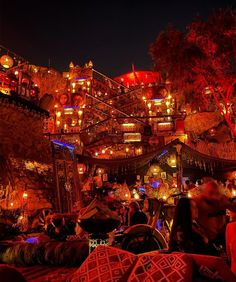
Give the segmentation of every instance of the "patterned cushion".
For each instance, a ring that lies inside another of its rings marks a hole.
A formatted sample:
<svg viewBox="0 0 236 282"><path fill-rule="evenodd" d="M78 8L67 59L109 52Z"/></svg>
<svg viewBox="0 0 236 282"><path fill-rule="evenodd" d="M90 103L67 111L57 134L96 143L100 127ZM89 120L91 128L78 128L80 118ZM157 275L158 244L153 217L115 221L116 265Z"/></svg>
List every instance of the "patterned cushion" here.
<svg viewBox="0 0 236 282"><path fill-rule="evenodd" d="M137 260L136 256L130 253L116 248L105 246L98 246L89 256L77 271L75 272L70 280L72 282L116 282L127 281L128 277L134 266Z"/></svg>
<svg viewBox="0 0 236 282"><path fill-rule="evenodd" d="M149 254L147 253L139 256L139 259L130 276L128 282L154 282L158 281L165 282L187 282L192 281L192 259L186 255L181 253L169 254L161 254L157 252L153 252Z"/></svg>

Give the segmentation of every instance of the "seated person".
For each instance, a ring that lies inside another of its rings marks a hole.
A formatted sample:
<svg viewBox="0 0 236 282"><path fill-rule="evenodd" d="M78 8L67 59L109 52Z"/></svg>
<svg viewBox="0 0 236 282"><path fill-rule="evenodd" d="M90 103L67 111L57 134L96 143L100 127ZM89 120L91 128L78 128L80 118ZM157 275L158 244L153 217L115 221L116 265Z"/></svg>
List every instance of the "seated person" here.
<svg viewBox="0 0 236 282"><path fill-rule="evenodd" d="M210 243L204 231L197 222L198 216L198 212L195 201L189 198L181 198L178 203L176 207L173 224L170 236L169 251L173 252L174 251L190 253L201 254L216 255L218 254L214 247Z"/></svg>
<svg viewBox="0 0 236 282"><path fill-rule="evenodd" d="M231 264L231 268L232 272L236 275L236 235L236 222L232 222L228 224L226 230L226 248L227 256Z"/></svg>
<svg viewBox="0 0 236 282"><path fill-rule="evenodd" d="M140 210L140 206L139 206L138 202L131 202L129 206L129 226L135 225L138 224L147 224L148 220L148 219L145 213Z"/></svg>

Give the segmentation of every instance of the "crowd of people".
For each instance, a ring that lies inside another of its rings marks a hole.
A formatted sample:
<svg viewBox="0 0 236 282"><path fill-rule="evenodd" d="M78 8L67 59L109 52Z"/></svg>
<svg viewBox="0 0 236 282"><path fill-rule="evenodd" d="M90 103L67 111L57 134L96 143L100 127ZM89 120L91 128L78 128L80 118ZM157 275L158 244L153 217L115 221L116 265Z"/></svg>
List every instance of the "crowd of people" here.
<svg viewBox="0 0 236 282"><path fill-rule="evenodd" d="M180 196L174 211L173 224L169 229L168 244L168 252L179 252L208 255L222 258L225 261L231 265L232 271L236 276L236 198L227 196L222 193L222 186L214 180L210 180L204 184L198 183L201 188L201 192L194 196L189 197L188 191L194 189L187 183L189 186L185 193ZM98 199L102 205L107 205L119 218L121 223L120 230L123 231L132 226L139 224L143 224L148 225L155 229L158 229L158 221L160 220L162 208L164 203L156 198L147 198L143 200L120 203L111 201L109 193L103 195L99 194ZM50 239L64 241L71 237L84 235L82 230L78 224L76 215L73 217L66 215L49 214L45 226L45 233Z"/></svg>
<svg viewBox="0 0 236 282"><path fill-rule="evenodd" d="M198 190L196 196L189 195L189 191L196 188L190 182L185 184L189 187L185 187L186 191L178 201L176 206L168 244L169 252L182 252L187 253L208 255L222 258L225 261L231 265L232 272L236 275L236 198L232 197L232 193L226 195L222 191L223 184L213 180L211 180L203 184L201 180L197 182ZM157 223L160 216L161 205L159 199L148 198L141 202L132 201L127 209L122 208L117 211L122 217L122 221L128 226L132 226L138 224L146 224L150 225L154 228L158 228ZM233 188L227 181L228 189Z"/></svg>
<svg viewBox="0 0 236 282"><path fill-rule="evenodd" d="M169 249L171 252L176 251L190 253L220 256L228 259L231 264L232 271L236 276L236 239L235 235L236 227L236 222L232 222L228 223L226 211L231 212L231 218L234 218L236 211L236 199L227 197L221 193L219 185L214 180L205 184L200 194L193 198L184 197L179 200L176 209L170 236Z"/></svg>

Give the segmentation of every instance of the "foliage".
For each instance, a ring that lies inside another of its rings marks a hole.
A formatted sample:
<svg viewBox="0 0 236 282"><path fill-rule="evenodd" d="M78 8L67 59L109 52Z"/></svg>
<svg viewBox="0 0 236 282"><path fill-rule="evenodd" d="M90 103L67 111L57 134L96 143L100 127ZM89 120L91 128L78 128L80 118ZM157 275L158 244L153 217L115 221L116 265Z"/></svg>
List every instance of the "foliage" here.
<svg viewBox="0 0 236 282"><path fill-rule="evenodd" d="M190 103L195 109L207 110L212 102L216 105L224 116L227 123L233 132L231 112L231 105L233 97L236 80L235 76L236 72L236 10L220 10L211 16L205 21L198 18L188 26L185 32L174 30L173 27L169 27L164 31L159 34L155 42L150 46L150 52L155 65L155 68L163 73L165 78L171 81L172 88L183 96L186 103Z"/></svg>

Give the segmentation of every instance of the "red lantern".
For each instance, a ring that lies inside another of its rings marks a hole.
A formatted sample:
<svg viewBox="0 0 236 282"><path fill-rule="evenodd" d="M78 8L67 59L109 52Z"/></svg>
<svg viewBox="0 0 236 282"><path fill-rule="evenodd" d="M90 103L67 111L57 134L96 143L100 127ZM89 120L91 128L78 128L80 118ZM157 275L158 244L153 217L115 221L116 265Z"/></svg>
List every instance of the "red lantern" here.
<svg viewBox="0 0 236 282"><path fill-rule="evenodd" d="M84 174L86 170L86 165L81 163L77 164L78 173L80 174Z"/></svg>

